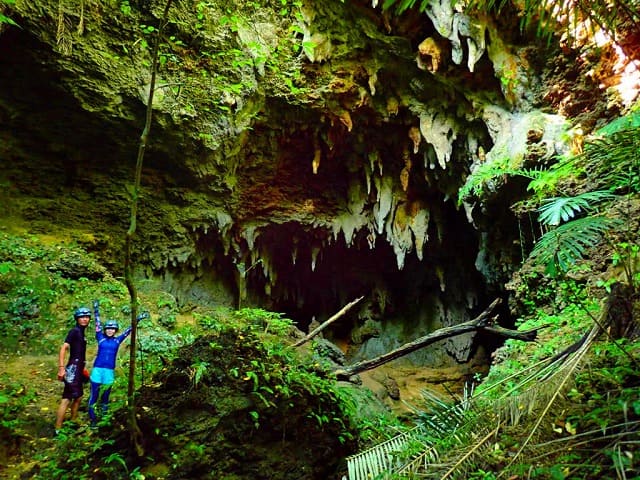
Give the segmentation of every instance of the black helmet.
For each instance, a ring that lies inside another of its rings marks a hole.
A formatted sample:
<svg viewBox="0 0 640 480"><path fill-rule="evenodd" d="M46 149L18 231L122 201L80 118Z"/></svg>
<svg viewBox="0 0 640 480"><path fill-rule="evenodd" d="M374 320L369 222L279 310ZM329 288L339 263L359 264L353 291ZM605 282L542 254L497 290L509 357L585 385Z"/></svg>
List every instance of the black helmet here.
<svg viewBox="0 0 640 480"><path fill-rule="evenodd" d="M117 332L119 329L119 325L117 321L115 320L107 320L104 327L105 331L107 329L115 329Z"/></svg>
<svg viewBox="0 0 640 480"><path fill-rule="evenodd" d="M87 317L91 317L91 313L89 309L85 307L80 307L76 309L74 313L74 317L76 320L80 317L87 316Z"/></svg>

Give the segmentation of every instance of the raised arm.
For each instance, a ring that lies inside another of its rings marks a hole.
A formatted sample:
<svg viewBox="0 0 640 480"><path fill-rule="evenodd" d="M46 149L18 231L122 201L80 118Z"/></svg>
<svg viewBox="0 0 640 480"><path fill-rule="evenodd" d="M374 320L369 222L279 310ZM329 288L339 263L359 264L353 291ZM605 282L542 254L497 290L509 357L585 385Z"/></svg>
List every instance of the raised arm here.
<svg viewBox="0 0 640 480"><path fill-rule="evenodd" d="M99 309L99 301L94 299L93 304L94 312L95 324L95 328L96 334L100 333L101 331L101 323Z"/></svg>
<svg viewBox="0 0 640 480"><path fill-rule="evenodd" d="M119 337L119 341L121 342L123 341L130 335L132 328L130 325L129 327L127 327Z"/></svg>
<svg viewBox="0 0 640 480"><path fill-rule="evenodd" d="M118 338L119 342L123 341L128 337L131 332L132 328L131 326L128 326ZM137 322L139 322L145 319L150 318L150 316L148 312L143 312L137 316Z"/></svg>

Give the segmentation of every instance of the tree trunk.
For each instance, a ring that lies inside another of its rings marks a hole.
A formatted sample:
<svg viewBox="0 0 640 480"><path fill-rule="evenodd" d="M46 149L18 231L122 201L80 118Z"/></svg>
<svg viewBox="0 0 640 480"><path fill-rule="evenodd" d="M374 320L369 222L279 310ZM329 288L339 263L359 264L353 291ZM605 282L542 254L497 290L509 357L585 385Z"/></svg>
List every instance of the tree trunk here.
<svg viewBox="0 0 640 480"><path fill-rule="evenodd" d="M130 224L126 233L125 246L125 261L124 266L125 282L130 296L131 316L131 329L130 352L128 383L128 418L131 450L139 457L144 456L144 450L142 444L142 433L137 423L136 417L135 398L136 348L137 335L138 309L137 291L133 279L132 243L136 231L138 200L144 155L151 127L153 102L158 61L158 52L162 30L167 20L168 12L173 0L168 0L159 27L156 32L152 54L151 78L146 113L145 124L141 134L136 163L134 184L131 201Z"/></svg>

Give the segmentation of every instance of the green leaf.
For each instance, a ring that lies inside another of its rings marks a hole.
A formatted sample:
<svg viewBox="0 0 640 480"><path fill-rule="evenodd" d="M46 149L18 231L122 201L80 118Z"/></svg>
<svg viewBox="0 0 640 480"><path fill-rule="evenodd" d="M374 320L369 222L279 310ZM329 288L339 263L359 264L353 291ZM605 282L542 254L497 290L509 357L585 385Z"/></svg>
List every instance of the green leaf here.
<svg viewBox="0 0 640 480"><path fill-rule="evenodd" d="M544 200L542 205L538 210L540 213L539 221L545 225L556 226L573 218L578 212L592 210L594 205L603 201L615 198L617 196L607 191L584 192L586 193L571 197L555 197Z"/></svg>
<svg viewBox="0 0 640 480"><path fill-rule="evenodd" d="M594 247L608 230L616 226L620 225L621 221L597 216L591 216L566 223L548 232L541 237L529 256L539 263L546 265L547 273L554 276L561 271L566 271L573 263L582 258L588 249Z"/></svg>
<svg viewBox="0 0 640 480"><path fill-rule="evenodd" d="M16 22L9 17L6 16L0 13L0 23L4 23L8 24L21 28Z"/></svg>
<svg viewBox="0 0 640 480"><path fill-rule="evenodd" d="M12 272L16 270L16 268L13 262L3 262L1 263L0 264L0 275L4 275L8 273Z"/></svg>

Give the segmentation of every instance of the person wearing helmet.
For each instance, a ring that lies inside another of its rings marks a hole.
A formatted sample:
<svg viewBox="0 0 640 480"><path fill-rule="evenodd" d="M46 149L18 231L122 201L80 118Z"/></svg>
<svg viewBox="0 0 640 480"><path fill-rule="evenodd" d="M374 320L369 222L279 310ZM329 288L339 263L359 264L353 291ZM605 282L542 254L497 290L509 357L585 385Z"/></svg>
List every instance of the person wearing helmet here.
<svg viewBox="0 0 640 480"><path fill-rule="evenodd" d="M59 351L57 379L65 382L62 395L62 399L57 411L55 426L56 436L62 426L68 408L71 407L71 420L76 419L83 392L86 352L86 345L85 330L89 323L91 314L89 309L85 307L79 307L74 313L76 324L68 333ZM67 363L64 361L68 350L69 356Z"/></svg>
<svg viewBox="0 0 640 480"><path fill-rule="evenodd" d="M114 382L114 371L116 364L117 353L121 343L127 338L131 331L131 327L127 327L120 336L115 336L119 329L118 321L112 320L106 320L104 327L104 333L101 325L98 300L93 302L94 310L96 338L98 344L98 349L97 353L90 376L91 388L88 411L91 421L91 425L95 425L97 421L97 416L95 410L95 405L99 400L102 407L102 413L106 412L111 391L111 387Z"/></svg>

